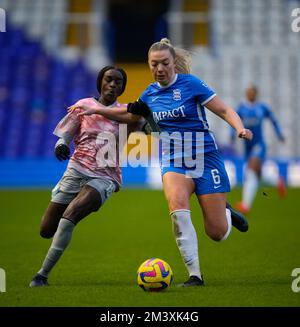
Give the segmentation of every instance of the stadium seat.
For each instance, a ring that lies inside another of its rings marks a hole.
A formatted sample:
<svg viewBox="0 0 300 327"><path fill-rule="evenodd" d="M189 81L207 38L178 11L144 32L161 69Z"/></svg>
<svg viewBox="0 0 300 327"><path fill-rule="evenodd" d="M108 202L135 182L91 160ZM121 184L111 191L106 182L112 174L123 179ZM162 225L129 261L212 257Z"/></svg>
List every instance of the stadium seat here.
<svg viewBox="0 0 300 327"><path fill-rule="evenodd" d="M81 98L95 94L95 74L90 71L85 64L79 61L67 64L61 59L48 54L43 49L43 45L27 36L20 27L11 28L5 33L0 33L1 52L0 57L1 62L0 73L0 136L4 134L3 129L5 125L5 136L0 138L0 158L24 158L53 157L53 149L56 139L52 134L57 123L66 113L66 107ZM23 8L22 2L15 2L16 8ZM40 7L34 10L41 10Z"/></svg>

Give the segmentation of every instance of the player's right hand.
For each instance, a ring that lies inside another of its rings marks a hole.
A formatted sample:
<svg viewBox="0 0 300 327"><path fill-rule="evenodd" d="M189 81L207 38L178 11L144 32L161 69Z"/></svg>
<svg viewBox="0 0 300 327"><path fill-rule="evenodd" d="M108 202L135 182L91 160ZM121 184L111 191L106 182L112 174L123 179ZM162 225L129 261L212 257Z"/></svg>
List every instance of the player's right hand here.
<svg viewBox="0 0 300 327"><path fill-rule="evenodd" d="M238 137L241 138L251 141L253 137L253 134L251 130L247 129L243 128L245 129L242 129L242 130L238 132Z"/></svg>
<svg viewBox="0 0 300 327"><path fill-rule="evenodd" d="M59 144L59 145L55 147L55 151L54 151L56 158L60 161L66 160L70 158L70 150L68 146L64 144Z"/></svg>
<svg viewBox="0 0 300 327"><path fill-rule="evenodd" d="M97 109L95 108L84 105L76 105L68 107L68 113L72 113L77 109L82 109L84 110L80 112L76 115L79 116L88 115L97 114Z"/></svg>
<svg viewBox="0 0 300 327"><path fill-rule="evenodd" d="M139 98L139 100L132 103L128 103L127 108L127 112L135 115L139 115L145 117L147 117L150 113L151 115L151 111L147 104L146 104L142 101Z"/></svg>
<svg viewBox="0 0 300 327"><path fill-rule="evenodd" d="M73 105L71 107L70 105L67 109L68 114L72 113L77 109L81 107L74 105Z"/></svg>

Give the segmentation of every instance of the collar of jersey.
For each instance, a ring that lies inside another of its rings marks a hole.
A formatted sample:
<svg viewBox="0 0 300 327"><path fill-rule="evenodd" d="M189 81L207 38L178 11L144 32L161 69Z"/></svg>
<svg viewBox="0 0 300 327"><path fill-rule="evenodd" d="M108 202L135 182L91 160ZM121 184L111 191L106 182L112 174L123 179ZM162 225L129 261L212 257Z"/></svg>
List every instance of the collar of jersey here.
<svg viewBox="0 0 300 327"><path fill-rule="evenodd" d="M244 103L249 106L253 107L257 105L258 103L258 101L251 102L246 99Z"/></svg>
<svg viewBox="0 0 300 327"><path fill-rule="evenodd" d="M173 80L174 81L172 81L168 84L165 86L160 85L160 84L161 83L157 82L158 87L163 89L166 88L170 87L172 85L177 81L178 75L179 74L175 74L175 76Z"/></svg>
<svg viewBox="0 0 300 327"><path fill-rule="evenodd" d="M102 106L108 108L112 108L117 106L118 102L116 101L112 104L108 106L103 105L102 103L98 101L94 96L93 99L93 100Z"/></svg>

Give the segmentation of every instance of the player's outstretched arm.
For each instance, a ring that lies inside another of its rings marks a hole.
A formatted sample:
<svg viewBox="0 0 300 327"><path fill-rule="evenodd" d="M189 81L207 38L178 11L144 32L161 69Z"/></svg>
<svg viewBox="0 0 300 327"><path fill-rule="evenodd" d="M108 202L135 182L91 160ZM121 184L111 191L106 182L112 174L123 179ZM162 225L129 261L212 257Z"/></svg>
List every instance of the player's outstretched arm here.
<svg viewBox="0 0 300 327"><path fill-rule="evenodd" d="M54 152L56 158L60 161L66 160L70 158L70 149L69 145L71 142L76 133L77 133L80 126L80 121L76 114L76 112L67 115L61 119L61 120L56 127L53 133L55 135L59 138L55 145Z"/></svg>
<svg viewBox="0 0 300 327"><path fill-rule="evenodd" d="M270 110L268 110L268 116L272 124L277 136L280 141L284 143L285 142L285 138L283 134L279 124L272 111Z"/></svg>
<svg viewBox="0 0 300 327"><path fill-rule="evenodd" d="M145 103L140 99L138 99L138 100L132 103L129 103L127 107L127 112L134 115L138 115L138 117L143 116L149 125L152 132L161 132L161 131L157 123L154 121L151 110L150 109L146 103Z"/></svg>
<svg viewBox="0 0 300 327"><path fill-rule="evenodd" d="M245 128L239 116L232 108L228 106L217 96L216 96L206 104L205 107L217 115L224 120L231 126L235 129L238 137L243 138L249 140L251 140L253 136L251 130Z"/></svg>
<svg viewBox="0 0 300 327"><path fill-rule="evenodd" d="M86 105L74 105L69 107L68 108L68 113L72 113L74 110L79 109L83 109L76 115L79 116L90 115L95 114L99 114L109 119L118 121L126 123L131 123L136 122L141 118L139 117L127 112L127 108L125 107L104 108L99 106L95 106L91 107Z"/></svg>

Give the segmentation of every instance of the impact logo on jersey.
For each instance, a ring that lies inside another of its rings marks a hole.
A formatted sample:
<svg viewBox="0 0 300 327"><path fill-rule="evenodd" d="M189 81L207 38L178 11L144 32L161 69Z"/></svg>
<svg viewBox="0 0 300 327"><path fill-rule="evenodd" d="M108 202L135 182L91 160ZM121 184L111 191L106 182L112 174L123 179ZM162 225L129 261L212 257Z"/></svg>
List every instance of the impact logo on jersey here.
<svg viewBox="0 0 300 327"><path fill-rule="evenodd" d="M185 106L183 105L179 107L172 110L156 112L153 112L153 117L156 123L157 122L158 122L165 119L169 119L182 117L186 117L186 116L184 112Z"/></svg>
<svg viewBox="0 0 300 327"><path fill-rule="evenodd" d="M181 100L181 91L180 89L176 89L174 90L173 91L173 100L177 101Z"/></svg>

